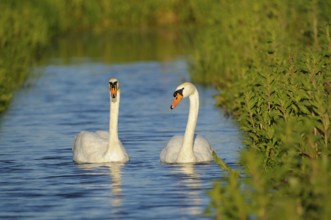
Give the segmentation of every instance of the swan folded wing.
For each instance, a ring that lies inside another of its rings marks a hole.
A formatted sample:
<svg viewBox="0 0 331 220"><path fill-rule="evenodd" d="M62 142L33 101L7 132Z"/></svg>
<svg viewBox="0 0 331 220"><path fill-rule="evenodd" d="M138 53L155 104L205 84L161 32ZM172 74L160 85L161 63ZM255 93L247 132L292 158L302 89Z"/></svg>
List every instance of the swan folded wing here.
<svg viewBox="0 0 331 220"><path fill-rule="evenodd" d="M177 161L178 154L182 146L183 142L183 136L174 136L168 141L165 148L164 147L160 154L160 158L161 162L170 163L176 163Z"/></svg>
<svg viewBox="0 0 331 220"><path fill-rule="evenodd" d="M77 162L97 162L100 157L105 154L107 149L108 143L107 139L100 137L100 135L96 133L92 132L82 131L77 135L73 148L73 160Z"/></svg>
<svg viewBox="0 0 331 220"><path fill-rule="evenodd" d="M199 135L197 135L194 140L194 144L193 149L195 157L196 155L197 162L205 162L213 160L212 154L213 150L208 141L208 140L203 137Z"/></svg>
<svg viewBox="0 0 331 220"><path fill-rule="evenodd" d="M99 136L101 138L105 139L105 140L109 139L109 133L107 131L99 130L94 133Z"/></svg>

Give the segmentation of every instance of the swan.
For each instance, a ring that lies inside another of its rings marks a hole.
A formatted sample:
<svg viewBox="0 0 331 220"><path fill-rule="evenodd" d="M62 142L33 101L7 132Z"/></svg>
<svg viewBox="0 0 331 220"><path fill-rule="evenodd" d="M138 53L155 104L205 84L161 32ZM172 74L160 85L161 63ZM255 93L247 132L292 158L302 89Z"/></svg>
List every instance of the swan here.
<svg viewBox="0 0 331 220"><path fill-rule="evenodd" d="M98 131L94 132L82 131L76 136L72 149L73 153L73 161L80 163L93 163L116 162L126 162L130 159L123 145L119 139L118 134L118 119L120 99L120 86L119 82L116 78L112 78L108 80L108 85L110 93L110 113L109 128L109 132L105 131Z"/></svg>
<svg viewBox="0 0 331 220"><path fill-rule="evenodd" d="M175 136L170 139L160 154L160 158L161 162L168 163L196 163L212 161L213 159L212 155L213 149L205 138L199 135L195 135L195 131L199 108L199 96L198 91L194 85L190 82L186 82L179 85L176 89L173 95L174 99L172 104L169 108L174 109L180 101L184 98L189 97L190 102L188 119L184 136Z"/></svg>

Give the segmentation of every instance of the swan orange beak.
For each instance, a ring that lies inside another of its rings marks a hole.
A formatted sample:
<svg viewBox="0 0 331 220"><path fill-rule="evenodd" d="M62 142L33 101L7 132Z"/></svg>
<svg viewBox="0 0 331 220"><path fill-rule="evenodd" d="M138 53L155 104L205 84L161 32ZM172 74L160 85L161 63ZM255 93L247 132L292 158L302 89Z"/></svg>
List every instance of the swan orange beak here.
<svg viewBox="0 0 331 220"><path fill-rule="evenodd" d="M117 90L115 86L112 86L110 90L111 96L112 98L116 98L117 94Z"/></svg>
<svg viewBox="0 0 331 220"><path fill-rule="evenodd" d="M175 97L171 106L169 107L172 109L174 109L183 98L183 97L180 93L176 93Z"/></svg>

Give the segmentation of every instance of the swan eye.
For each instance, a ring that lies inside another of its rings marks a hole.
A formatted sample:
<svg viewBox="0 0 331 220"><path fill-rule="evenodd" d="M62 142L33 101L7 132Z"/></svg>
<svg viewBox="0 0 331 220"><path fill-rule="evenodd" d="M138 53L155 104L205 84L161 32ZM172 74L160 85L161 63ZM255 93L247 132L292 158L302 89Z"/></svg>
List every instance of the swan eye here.
<svg viewBox="0 0 331 220"><path fill-rule="evenodd" d="M177 90L176 90L173 95L173 96L177 98L177 96L178 94L182 96L183 96L183 92L184 88L181 89Z"/></svg>
<svg viewBox="0 0 331 220"><path fill-rule="evenodd" d="M109 82L109 87L112 88L116 88L117 86L117 81L113 82Z"/></svg>

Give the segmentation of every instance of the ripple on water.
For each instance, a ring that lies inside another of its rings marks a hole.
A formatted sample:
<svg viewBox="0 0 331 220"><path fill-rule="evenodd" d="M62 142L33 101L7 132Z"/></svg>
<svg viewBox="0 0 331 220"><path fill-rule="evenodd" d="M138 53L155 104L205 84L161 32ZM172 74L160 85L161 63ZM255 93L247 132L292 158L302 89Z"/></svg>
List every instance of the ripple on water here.
<svg viewBox="0 0 331 220"><path fill-rule="evenodd" d="M209 202L206 192L212 185L213 180L221 178L225 173L213 163L194 165L168 165L160 163L159 158L160 151L172 136L184 133L188 110L188 101L184 100L175 110L171 111L169 107L172 100L173 91L182 80L189 78L185 61L180 60L168 62L147 62L119 65L109 65L101 63L91 63L67 65L49 65L43 68L43 75L29 86L17 92L9 110L2 118L0 126L0 141L1 145L0 162L0 218L63 219L88 219L129 218L144 219L205 218L201 214ZM111 75L120 79L122 93L119 120L119 136L132 159L126 164L75 164L72 160L71 148L75 135L82 130L108 130L109 104L107 81ZM240 145L240 135L231 119L224 117L222 111L214 106L213 95L217 92L210 88L198 87L200 94L200 112L196 132L206 137L217 152L232 167L237 169L236 158Z"/></svg>

